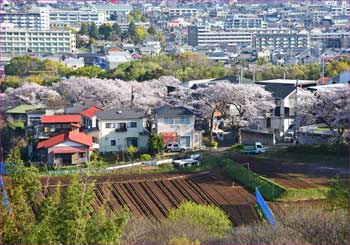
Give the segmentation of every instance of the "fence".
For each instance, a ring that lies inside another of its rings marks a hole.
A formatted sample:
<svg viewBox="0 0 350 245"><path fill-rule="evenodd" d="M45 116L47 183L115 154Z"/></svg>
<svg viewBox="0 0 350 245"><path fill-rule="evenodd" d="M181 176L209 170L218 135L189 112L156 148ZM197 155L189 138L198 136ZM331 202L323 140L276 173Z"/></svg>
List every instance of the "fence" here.
<svg viewBox="0 0 350 245"><path fill-rule="evenodd" d="M5 164L4 162L0 162L0 189L2 189L2 193L4 206L8 209L10 208L10 205L7 193L5 186L3 182L2 175L6 174L6 169Z"/></svg>
<svg viewBox="0 0 350 245"><path fill-rule="evenodd" d="M265 201L260 192L258 188L256 186L256 202L262 211L264 215L269 223L269 224L274 225L277 223L274 216L272 212Z"/></svg>

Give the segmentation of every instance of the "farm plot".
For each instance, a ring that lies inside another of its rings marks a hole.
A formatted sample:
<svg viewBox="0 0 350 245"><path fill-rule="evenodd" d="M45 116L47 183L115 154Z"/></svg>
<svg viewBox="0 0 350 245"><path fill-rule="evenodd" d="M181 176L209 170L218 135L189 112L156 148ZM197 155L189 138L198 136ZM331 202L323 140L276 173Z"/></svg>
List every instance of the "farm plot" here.
<svg viewBox="0 0 350 245"><path fill-rule="evenodd" d="M332 171L317 166L301 163L285 163L274 160L260 159L254 157L239 155L232 156L233 160L239 163L249 163L250 170L256 173L265 177L269 178L279 184L287 188L305 189L308 188L316 188L327 185L330 178L337 176L338 174L343 175L343 173L338 171L335 169Z"/></svg>
<svg viewBox="0 0 350 245"><path fill-rule="evenodd" d="M254 196L240 186L232 186L232 182L224 175L217 173L204 172L199 174L153 174L121 176L95 177L96 185L95 192L96 198L93 205L95 209L102 205L106 200L109 207L112 211L117 211L127 207L135 216L143 216L160 220L166 217L171 209L178 207L183 201L192 201L199 204L211 204L219 207L227 214L234 225L247 225L260 222L259 217L254 207L255 201ZM53 190L53 186L59 182L69 185L69 179L65 178L50 178L49 192ZM43 183L48 181L48 179L42 179Z"/></svg>

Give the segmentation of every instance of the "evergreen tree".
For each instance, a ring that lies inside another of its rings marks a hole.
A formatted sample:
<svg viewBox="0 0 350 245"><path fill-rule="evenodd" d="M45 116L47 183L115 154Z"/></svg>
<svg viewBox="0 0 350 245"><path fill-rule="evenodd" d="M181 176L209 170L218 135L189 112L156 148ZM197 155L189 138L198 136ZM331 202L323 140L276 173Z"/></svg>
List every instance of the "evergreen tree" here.
<svg viewBox="0 0 350 245"><path fill-rule="evenodd" d="M115 34L115 35L119 37L121 33L121 29L119 25L117 24L119 23L115 23L112 25L112 29Z"/></svg>
<svg viewBox="0 0 350 245"><path fill-rule="evenodd" d="M112 30L112 26L110 24L106 23L102 24L99 28L99 34L102 35L103 35L104 39L108 39L110 36Z"/></svg>
<svg viewBox="0 0 350 245"><path fill-rule="evenodd" d="M87 23L82 23L81 27L79 31L79 34L82 35L89 35L89 27Z"/></svg>
<svg viewBox="0 0 350 245"><path fill-rule="evenodd" d="M9 163L23 163L23 160L21 158L21 153L19 148L17 147L13 148L11 148L8 153L5 161Z"/></svg>
<svg viewBox="0 0 350 245"><path fill-rule="evenodd" d="M119 244L120 240L123 230L124 226L128 220L128 214L126 211L122 211L119 213L112 213L108 217L106 210L106 205L103 205L100 209L96 211L88 222L87 226L86 235L86 242L89 244Z"/></svg>
<svg viewBox="0 0 350 245"><path fill-rule="evenodd" d="M129 38L134 39L134 38L136 34L136 26L134 21L131 21L128 28L128 34Z"/></svg>
<svg viewBox="0 0 350 245"><path fill-rule="evenodd" d="M24 191L22 185L17 185L15 186L11 186L10 193L11 198L10 205L10 209L7 209L4 207L1 208L2 217L1 230L2 234L2 238L1 243L6 244L24 244L33 242L33 224L34 216L32 211L26 200Z"/></svg>
<svg viewBox="0 0 350 245"><path fill-rule="evenodd" d="M94 184L88 182L88 178L84 176L81 180L76 176L74 176L70 185L67 190L63 193L62 198L61 204L59 208L59 214L60 220L59 227L59 231L61 239L61 243L66 244L82 244L86 243L86 229L88 220L92 211L92 204L94 197L94 191L93 193Z"/></svg>
<svg viewBox="0 0 350 245"><path fill-rule="evenodd" d="M150 134L150 136L148 142L148 148L151 154L154 155L158 154L159 153L163 150L164 145L163 140L160 135L156 134L156 133L153 129Z"/></svg>
<svg viewBox="0 0 350 245"><path fill-rule="evenodd" d="M89 34L90 38L98 39L99 35L99 31L95 23L92 23L89 28Z"/></svg>
<svg viewBox="0 0 350 245"><path fill-rule="evenodd" d="M154 27L153 26L152 24L148 29L149 30L147 30L150 35L155 35L157 33Z"/></svg>

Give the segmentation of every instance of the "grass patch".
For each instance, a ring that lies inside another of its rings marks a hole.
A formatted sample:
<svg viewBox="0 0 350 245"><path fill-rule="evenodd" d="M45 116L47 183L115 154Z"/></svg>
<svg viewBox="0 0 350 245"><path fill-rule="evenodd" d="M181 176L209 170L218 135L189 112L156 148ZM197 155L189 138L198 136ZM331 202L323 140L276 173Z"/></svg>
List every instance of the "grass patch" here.
<svg viewBox="0 0 350 245"><path fill-rule="evenodd" d="M328 189L327 187L314 188L306 189L301 189L287 188L269 179L259 175L247 169L243 166L234 162L229 159L223 159L222 162L222 166L226 173L234 180L240 183L246 187L251 191L254 192L256 187L258 187L263 196L266 200L273 201L294 201L298 200L321 199L326 198L326 194Z"/></svg>
<svg viewBox="0 0 350 245"><path fill-rule="evenodd" d="M297 162L308 163L324 165L324 166L348 168L348 156L340 154L338 155L322 155L318 153L314 153L310 152L306 153L292 152L287 149L289 148L282 148L280 149L273 149L263 154L257 155L254 157L262 159L269 159L281 161L286 162L292 162L290 163Z"/></svg>

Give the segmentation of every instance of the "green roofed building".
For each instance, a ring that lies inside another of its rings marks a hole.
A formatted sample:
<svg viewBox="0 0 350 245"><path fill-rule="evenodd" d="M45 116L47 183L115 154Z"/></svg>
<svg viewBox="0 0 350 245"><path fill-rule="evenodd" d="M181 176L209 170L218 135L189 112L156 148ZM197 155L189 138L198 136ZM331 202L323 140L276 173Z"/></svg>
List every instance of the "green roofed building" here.
<svg viewBox="0 0 350 245"><path fill-rule="evenodd" d="M27 118L27 111L33 110L38 108L38 106L30 105L21 105L16 107L15 107L7 111L6 112L6 119L8 126L14 129L19 128L24 129Z"/></svg>

